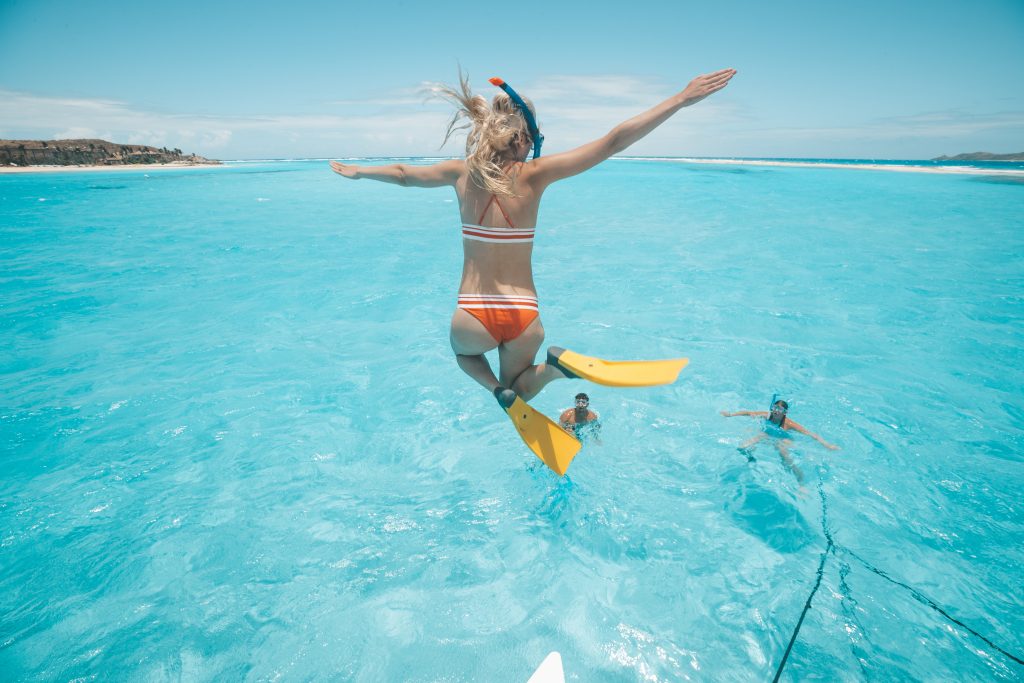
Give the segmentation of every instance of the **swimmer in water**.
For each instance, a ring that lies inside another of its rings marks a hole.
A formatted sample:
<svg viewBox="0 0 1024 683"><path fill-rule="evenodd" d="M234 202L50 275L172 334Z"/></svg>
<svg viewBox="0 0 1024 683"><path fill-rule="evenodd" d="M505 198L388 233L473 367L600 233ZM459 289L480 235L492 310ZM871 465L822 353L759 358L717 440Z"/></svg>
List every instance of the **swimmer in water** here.
<svg viewBox="0 0 1024 683"><path fill-rule="evenodd" d="M772 402L770 411L756 411L744 410L732 412L720 411L724 417L745 416L764 419L763 430L738 448L740 452L747 456L748 461L753 461L752 451L755 445L767 437L773 437L772 441L784 463L794 474L801 485L804 481L803 473L790 456L789 447L793 445L792 433L799 433L810 437L829 450L839 450L838 446L827 442L823 438L807 429L798 423L788 418L788 402L779 399Z"/></svg>
<svg viewBox="0 0 1024 683"><path fill-rule="evenodd" d="M578 437L582 428L589 426L595 438L600 429L599 414L589 409L589 398L587 394L581 392L575 396L575 407L564 410L560 417L559 423L562 428Z"/></svg>
<svg viewBox="0 0 1024 683"><path fill-rule="evenodd" d="M551 184L581 173L630 147L684 108L692 105L725 88L737 71L727 68L694 78L684 89L646 111L616 126L608 134L574 149L540 158L541 136L533 104L499 78L490 79L500 90L490 102L471 91L467 77L460 76L458 87L438 86L434 92L458 107L445 136L446 141L457 129L468 129L465 158L428 165L396 164L367 166L331 161L332 170L346 179L371 179L411 188L453 187L459 203L464 261L457 302L450 326L450 343L460 369L489 391L506 410L518 397L528 402L553 380L569 376L556 363L534 362L544 338L532 268L533 241L542 194ZM484 354L497 348L499 365L496 376Z"/></svg>

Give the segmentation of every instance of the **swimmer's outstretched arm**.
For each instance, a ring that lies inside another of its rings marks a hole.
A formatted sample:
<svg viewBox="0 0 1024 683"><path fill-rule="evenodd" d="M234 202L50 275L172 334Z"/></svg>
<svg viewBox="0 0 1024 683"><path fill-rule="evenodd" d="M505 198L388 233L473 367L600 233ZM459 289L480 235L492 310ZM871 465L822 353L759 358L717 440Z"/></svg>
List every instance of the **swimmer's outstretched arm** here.
<svg viewBox="0 0 1024 683"><path fill-rule="evenodd" d="M535 169L534 177L544 185L578 174L623 151L647 135L681 109L696 103L725 87L736 73L735 69L725 69L699 76L692 80L684 90L647 111L620 124L603 137L567 152L539 158L531 162Z"/></svg>
<svg viewBox="0 0 1024 683"><path fill-rule="evenodd" d="M759 417L768 417L769 413L766 411L756 411L743 410L732 412L724 411L720 411L720 414L726 417L742 416Z"/></svg>
<svg viewBox="0 0 1024 683"><path fill-rule="evenodd" d="M351 179L371 179L403 186L428 188L454 185L465 168L465 162L461 160L449 160L427 166L403 164L393 164L381 166L360 166L333 161L330 162L332 170L342 176Z"/></svg>
<svg viewBox="0 0 1024 683"><path fill-rule="evenodd" d="M840 450L839 446L826 442L823 438L807 429L801 425L787 418L786 423L787 427L806 435L819 442L821 445L830 450Z"/></svg>

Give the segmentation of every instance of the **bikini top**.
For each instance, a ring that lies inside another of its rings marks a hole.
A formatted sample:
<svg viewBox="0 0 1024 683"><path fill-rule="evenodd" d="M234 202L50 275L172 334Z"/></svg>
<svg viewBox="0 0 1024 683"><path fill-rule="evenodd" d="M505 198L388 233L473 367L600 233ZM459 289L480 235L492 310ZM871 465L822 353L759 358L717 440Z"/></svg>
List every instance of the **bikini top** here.
<svg viewBox="0 0 1024 683"><path fill-rule="evenodd" d="M529 243L533 241L535 228L519 229L515 228L507 213L498 201L496 195L492 195L481 213L477 224L462 224L462 236L467 239L497 244ZM496 204L507 223L507 228L483 226L479 224L483 219L492 202Z"/></svg>

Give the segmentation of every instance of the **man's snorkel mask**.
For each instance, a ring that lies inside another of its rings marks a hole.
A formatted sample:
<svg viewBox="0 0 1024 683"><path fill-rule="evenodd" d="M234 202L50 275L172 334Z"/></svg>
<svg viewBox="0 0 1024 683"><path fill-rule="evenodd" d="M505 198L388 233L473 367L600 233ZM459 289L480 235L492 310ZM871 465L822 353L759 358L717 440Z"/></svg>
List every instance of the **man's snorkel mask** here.
<svg viewBox="0 0 1024 683"><path fill-rule="evenodd" d="M526 121L529 133L533 141L533 158L535 159L540 156L541 148L544 138L540 132L533 114L520 95L499 77L489 78L489 80L492 84L502 89L510 98L520 111Z"/></svg>

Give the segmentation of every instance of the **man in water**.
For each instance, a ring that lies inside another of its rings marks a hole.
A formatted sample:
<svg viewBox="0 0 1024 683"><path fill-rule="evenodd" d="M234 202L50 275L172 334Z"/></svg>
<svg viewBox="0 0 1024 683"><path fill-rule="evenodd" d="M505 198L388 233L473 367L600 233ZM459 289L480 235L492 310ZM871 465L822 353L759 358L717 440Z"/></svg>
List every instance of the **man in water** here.
<svg viewBox="0 0 1024 683"><path fill-rule="evenodd" d="M567 431L578 436L581 429L589 424L593 424L593 431L596 433L600 426L599 420L599 415L589 409L589 398L587 394L581 392L575 396L575 408L566 409L560 416L560 426Z"/></svg>
<svg viewBox="0 0 1024 683"><path fill-rule="evenodd" d="M747 457L749 461L753 461L752 451L754 446L766 437L773 436L773 442L782 460L794 474L802 486L804 480L802 471L797 467L789 453L789 448L793 443L790 433L795 432L809 436L829 450L839 450L839 446L826 442L823 438L807 429L798 423L788 418L788 403L781 399L773 401L770 411L757 411L743 410L734 412L720 411L724 417L745 416L765 419L761 432L750 439L737 449Z"/></svg>

